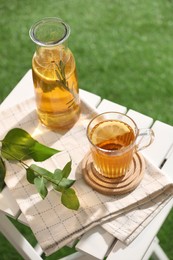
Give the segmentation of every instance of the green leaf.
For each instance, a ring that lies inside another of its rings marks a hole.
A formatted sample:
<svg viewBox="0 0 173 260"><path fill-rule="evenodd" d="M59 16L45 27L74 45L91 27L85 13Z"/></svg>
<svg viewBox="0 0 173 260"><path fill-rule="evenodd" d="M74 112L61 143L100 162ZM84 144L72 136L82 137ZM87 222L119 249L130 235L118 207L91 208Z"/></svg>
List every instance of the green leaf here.
<svg viewBox="0 0 173 260"><path fill-rule="evenodd" d="M33 146L33 145L35 141L31 138L29 134L23 130L18 128L14 128L7 133L5 137L2 141L2 154L5 159L9 160L13 160L17 159L19 160L24 159L28 159L29 157L29 147Z"/></svg>
<svg viewBox="0 0 173 260"><path fill-rule="evenodd" d="M65 63L61 60L60 59L59 66L63 80L64 79L66 78L65 71Z"/></svg>
<svg viewBox="0 0 173 260"><path fill-rule="evenodd" d="M69 175L71 171L71 169L72 161L69 161L65 166L62 171L64 179L65 177L66 179Z"/></svg>
<svg viewBox="0 0 173 260"><path fill-rule="evenodd" d="M34 180L37 176L34 171L31 167L30 167L26 169L26 174L27 172L26 177L29 183L34 184Z"/></svg>
<svg viewBox="0 0 173 260"><path fill-rule="evenodd" d="M71 188L70 188L66 190L62 193L61 200L62 204L66 207L73 210L78 210L79 206L80 206L79 201L74 190Z"/></svg>
<svg viewBox="0 0 173 260"><path fill-rule="evenodd" d="M0 190L1 192L4 187L5 185L4 178L5 180L6 169L5 164L1 157L0 158Z"/></svg>
<svg viewBox="0 0 173 260"><path fill-rule="evenodd" d="M41 175L40 176L48 179L49 180L53 179L53 175L54 175L53 173L47 170L46 169L34 164L33 164L27 169L29 169L34 172L35 175L37 176Z"/></svg>
<svg viewBox="0 0 173 260"><path fill-rule="evenodd" d="M49 158L60 151L49 147L42 144L37 141L36 140L34 144L30 149L30 153L31 151L30 155L33 160L34 158L34 161L41 162Z"/></svg>
<svg viewBox="0 0 173 260"><path fill-rule="evenodd" d="M35 185L37 190L42 198L43 199L47 196L48 192L47 188L45 184L44 179L43 177L39 178L41 177L37 177L34 179L34 183Z"/></svg>
<svg viewBox="0 0 173 260"><path fill-rule="evenodd" d="M61 187L57 184L56 186L56 184L52 184L54 190L55 190L62 193L64 190L65 189Z"/></svg>
<svg viewBox="0 0 173 260"><path fill-rule="evenodd" d="M61 83L62 78L60 73L57 69L56 72L57 77Z"/></svg>
<svg viewBox="0 0 173 260"><path fill-rule="evenodd" d="M63 173L62 170L58 169L56 169L53 175L54 180L56 180L56 183L59 183L63 177Z"/></svg>
<svg viewBox="0 0 173 260"><path fill-rule="evenodd" d="M59 182L59 186L62 188L67 189L70 187L74 184L75 180L67 179L68 178L64 178Z"/></svg>
<svg viewBox="0 0 173 260"><path fill-rule="evenodd" d="M3 157L8 160L24 160L32 158L33 160L38 161L43 161L47 159L53 155L59 152L58 150L48 147L40 143L36 140L31 137L31 135L24 130L19 128L14 128L8 132L5 137L2 141L2 145L1 152Z"/></svg>
<svg viewBox="0 0 173 260"><path fill-rule="evenodd" d="M72 162L70 161L64 166L63 170L57 169L55 170L54 175L54 181L55 179L57 184L64 178L66 179L69 175L71 171L71 166Z"/></svg>
<svg viewBox="0 0 173 260"><path fill-rule="evenodd" d="M55 179L54 183L52 183L53 188L57 191L61 192L65 192L63 191L69 188L74 184L75 180L68 179L66 178L62 178L60 181Z"/></svg>

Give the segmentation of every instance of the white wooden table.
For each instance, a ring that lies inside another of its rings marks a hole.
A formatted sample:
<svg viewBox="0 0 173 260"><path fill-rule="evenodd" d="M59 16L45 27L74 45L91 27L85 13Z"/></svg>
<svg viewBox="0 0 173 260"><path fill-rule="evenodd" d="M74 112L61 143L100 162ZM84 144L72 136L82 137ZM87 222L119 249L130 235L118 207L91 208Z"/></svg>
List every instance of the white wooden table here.
<svg viewBox="0 0 173 260"><path fill-rule="evenodd" d="M83 235L76 246L78 252L63 259L73 260L74 259L82 260L103 259L106 255L108 260L127 260L131 259L136 260L148 260L152 253L157 255L158 259L163 260L169 259L167 257L160 247L156 236L163 223L170 211L173 205L173 198L152 221L129 246L126 246L116 239L102 228L99 226L92 229ZM153 119L148 116L144 115L120 105L101 98L94 94L81 90L80 91L81 97L89 102L90 106L97 107L99 112L111 111L112 110L126 113L134 119L140 128L152 127L155 133L155 139L152 145L148 148L144 150L143 154L150 159L152 163L161 168L163 172L173 179L173 168L172 164L173 160L173 126L157 121L154 122ZM0 194L0 230L23 257L25 259L30 259L34 260L41 259L42 251L38 244L34 249L19 232L9 220L7 215L17 219L21 222L27 225L27 223L18 206L7 187L6 186ZM30 69L1 105L1 109L6 109L27 99L34 95L31 71Z"/></svg>

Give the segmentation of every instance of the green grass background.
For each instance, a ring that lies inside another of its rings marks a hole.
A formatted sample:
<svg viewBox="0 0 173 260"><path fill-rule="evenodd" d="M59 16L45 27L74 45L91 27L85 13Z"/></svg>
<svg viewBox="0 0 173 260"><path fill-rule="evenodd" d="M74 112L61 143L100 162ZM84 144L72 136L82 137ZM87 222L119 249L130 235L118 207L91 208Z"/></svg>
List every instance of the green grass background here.
<svg viewBox="0 0 173 260"><path fill-rule="evenodd" d="M51 16L60 17L70 25L71 29L71 34L69 40L69 45L75 57L76 61L80 88L96 93L102 97L133 109L169 124L173 125L173 0L107 0L103 1L95 0L46 0L48 1L36 0L31 1L14 0L12 1L0 0L0 101L1 103L31 66L31 60L35 49L35 45L31 41L28 34L29 29L34 22L44 17ZM172 211L159 233L159 238L162 246L168 255L170 259L173 259L173 249L172 245L173 241L173 214ZM2 260L9 259L21 259L20 257L4 238L0 234L0 255ZM15 222L31 241L33 243L34 239L29 229ZM54 255L52 259L58 259Z"/></svg>

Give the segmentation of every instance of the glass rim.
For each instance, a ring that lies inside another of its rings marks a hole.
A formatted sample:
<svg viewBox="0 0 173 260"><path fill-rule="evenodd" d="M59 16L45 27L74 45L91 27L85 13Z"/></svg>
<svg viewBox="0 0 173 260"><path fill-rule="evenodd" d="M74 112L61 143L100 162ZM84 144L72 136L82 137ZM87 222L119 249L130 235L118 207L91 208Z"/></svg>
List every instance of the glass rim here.
<svg viewBox="0 0 173 260"><path fill-rule="evenodd" d="M38 45L44 47L52 47L58 45L62 43L69 37L70 33L70 26L64 22L61 18L55 17L46 17L39 20L32 25L29 31L29 35L32 41ZM53 41L48 42L39 40L36 36L36 31L38 28L40 26L53 21L55 21L62 25L64 28L64 34L60 39Z"/></svg>
<svg viewBox="0 0 173 260"><path fill-rule="evenodd" d="M97 115L92 118L87 127L86 133L87 131L87 137L91 145L93 146L97 149L105 153L108 153L113 156L113 155L117 154L115 155L121 154L130 150L135 144L136 140L138 136L139 130L135 122L132 118L127 115L123 113L119 112L109 111L111 112L104 112ZM100 116L106 115L107 114L114 114L123 116L129 119L134 125L135 133L134 131L135 137L132 143L129 145L120 149L121 150L110 150L102 148L93 143L90 138L89 133L89 128L93 121L99 117Z"/></svg>

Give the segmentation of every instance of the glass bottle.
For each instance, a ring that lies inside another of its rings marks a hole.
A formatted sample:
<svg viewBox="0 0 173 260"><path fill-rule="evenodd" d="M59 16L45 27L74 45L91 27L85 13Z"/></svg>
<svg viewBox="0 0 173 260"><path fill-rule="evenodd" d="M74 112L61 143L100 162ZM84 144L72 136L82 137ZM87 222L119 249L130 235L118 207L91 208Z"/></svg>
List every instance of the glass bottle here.
<svg viewBox="0 0 173 260"><path fill-rule="evenodd" d="M31 28L29 32L30 37L36 45L36 50L33 56L32 63L32 70L38 116L41 122L46 126L54 130L66 130L73 126L76 121L78 120L80 112L80 104L75 60L71 51L67 46L67 40L70 34L70 27L59 18L49 17L36 22Z"/></svg>

